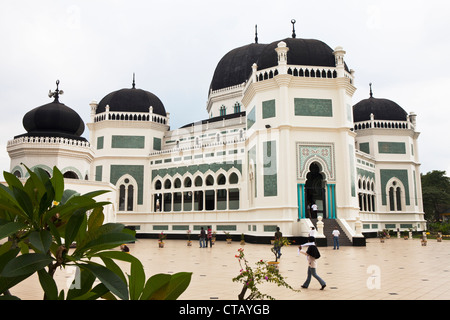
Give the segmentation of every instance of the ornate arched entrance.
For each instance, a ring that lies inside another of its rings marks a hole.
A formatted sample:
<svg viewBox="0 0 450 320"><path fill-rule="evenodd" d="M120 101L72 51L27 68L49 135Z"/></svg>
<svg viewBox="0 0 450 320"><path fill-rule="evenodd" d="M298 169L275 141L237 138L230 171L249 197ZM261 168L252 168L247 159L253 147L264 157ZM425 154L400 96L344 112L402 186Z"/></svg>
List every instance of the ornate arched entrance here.
<svg viewBox="0 0 450 320"><path fill-rule="evenodd" d="M305 190L305 198L307 207L306 216L311 218L316 219L318 215L322 215L325 219L326 215L325 194L324 181L319 164L313 161L310 166L306 177ZM317 206L317 211L313 211L314 205Z"/></svg>
<svg viewBox="0 0 450 320"><path fill-rule="evenodd" d="M335 201L335 184L327 183L326 176L322 169L322 166L320 162L312 161L309 166L305 182L297 184L298 192L298 214L299 219L306 218L316 219L318 215L326 218L336 218ZM317 213L314 213L312 209L314 203L317 207Z"/></svg>

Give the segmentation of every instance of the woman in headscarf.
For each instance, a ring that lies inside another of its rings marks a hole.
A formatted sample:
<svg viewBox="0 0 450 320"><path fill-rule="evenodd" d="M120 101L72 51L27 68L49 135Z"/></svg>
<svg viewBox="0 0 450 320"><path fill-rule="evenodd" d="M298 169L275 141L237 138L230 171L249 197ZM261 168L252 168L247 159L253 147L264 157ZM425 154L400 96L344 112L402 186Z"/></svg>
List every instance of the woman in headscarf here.
<svg viewBox="0 0 450 320"><path fill-rule="evenodd" d="M321 286L321 290L323 290L326 286L326 285L325 281L318 276L316 271L317 267L317 263L316 259L320 258L320 253L318 249L315 244L309 244L306 252L302 251L302 247L300 247L300 251L299 252L305 255L307 259L308 263L308 269L307 278L304 283L301 287L306 289L309 285L311 280L311 276L312 276L318 280Z"/></svg>

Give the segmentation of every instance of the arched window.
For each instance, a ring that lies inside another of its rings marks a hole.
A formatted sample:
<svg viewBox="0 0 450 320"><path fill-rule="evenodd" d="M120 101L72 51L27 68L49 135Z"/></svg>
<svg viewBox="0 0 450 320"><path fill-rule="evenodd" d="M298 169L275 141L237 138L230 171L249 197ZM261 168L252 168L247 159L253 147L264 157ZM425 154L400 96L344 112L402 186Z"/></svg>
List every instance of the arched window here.
<svg viewBox="0 0 450 320"><path fill-rule="evenodd" d="M198 187L203 185L203 181L201 177L199 175L195 180L195 186Z"/></svg>
<svg viewBox="0 0 450 320"><path fill-rule="evenodd" d="M224 175L222 174L221 173L218 177L217 181L218 185L225 185L226 183L226 179Z"/></svg>
<svg viewBox="0 0 450 320"><path fill-rule="evenodd" d="M64 178L73 179L79 179L78 175L74 172L72 171L68 171L64 173L63 176Z"/></svg>
<svg viewBox="0 0 450 320"><path fill-rule="evenodd" d="M239 102L236 102L234 106L234 113L240 113L241 111L241 104L240 106Z"/></svg>
<svg viewBox="0 0 450 320"><path fill-rule="evenodd" d="M129 178L124 178L123 181L119 182L119 211L133 211L134 209L134 201L136 197L135 194L135 187L132 182Z"/></svg>
<svg viewBox="0 0 450 320"><path fill-rule="evenodd" d="M187 188L192 186L192 182L191 178L187 177L186 179L185 177L184 183L184 187L185 187Z"/></svg>
<svg viewBox="0 0 450 320"><path fill-rule="evenodd" d="M223 105L222 105L219 110L219 115L221 116L225 116L226 114L226 107Z"/></svg>
<svg viewBox="0 0 450 320"><path fill-rule="evenodd" d="M211 186L214 185L214 177L213 179L212 175L208 175L206 179L206 184L207 186Z"/></svg>
<svg viewBox="0 0 450 320"><path fill-rule="evenodd" d="M239 180L239 179L236 173L235 174L234 172L230 174L229 179L229 183L232 184L237 184Z"/></svg>
<svg viewBox="0 0 450 320"><path fill-rule="evenodd" d="M404 194L404 187L402 183L398 180L395 179L388 183L387 189L388 188L387 196L388 198L389 210L392 211L402 211L405 206L403 194Z"/></svg>

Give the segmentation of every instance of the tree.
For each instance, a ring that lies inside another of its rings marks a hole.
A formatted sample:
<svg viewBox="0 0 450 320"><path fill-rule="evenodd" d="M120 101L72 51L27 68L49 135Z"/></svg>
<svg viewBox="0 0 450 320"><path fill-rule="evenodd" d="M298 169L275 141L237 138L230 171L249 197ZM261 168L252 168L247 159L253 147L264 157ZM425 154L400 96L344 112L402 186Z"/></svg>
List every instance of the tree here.
<svg viewBox="0 0 450 320"><path fill-rule="evenodd" d="M434 170L425 174L426 175L421 174L422 191L423 203L425 215L426 220L431 221L439 221L439 212L445 209L450 206L450 178L445 175L447 173L444 171Z"/></svg>
<svg viewBox="0 0 450 320"><path fill-rule="evenodd" d="M44 299L60 300L127 299L176 299L189 285L192 273L178 273L173 275L157 274L145 281L145 273L141 262L130 254L112 249L135 240L135 232L118 223L104 223L103 207L110 202L98 202L93 198L107 191L96 191L82 195L72 190L64 190L64 180L60 171L54 166L51 179L44 170L38 168L33 171L27 168L30 176L24 184L12 174L4 171L4 177L8 186L0 185L0 240L7 239L0 247L0 299L19 299L11 294L10 289L36 272L44 294ZM66 293L58 289L53 277L56 271L67 266L75 266L78 270L76 278ZM128 262L130 266L130 273L126 275L117 264L117 260ZM94 286L96 278L101 282Z"/></svg>

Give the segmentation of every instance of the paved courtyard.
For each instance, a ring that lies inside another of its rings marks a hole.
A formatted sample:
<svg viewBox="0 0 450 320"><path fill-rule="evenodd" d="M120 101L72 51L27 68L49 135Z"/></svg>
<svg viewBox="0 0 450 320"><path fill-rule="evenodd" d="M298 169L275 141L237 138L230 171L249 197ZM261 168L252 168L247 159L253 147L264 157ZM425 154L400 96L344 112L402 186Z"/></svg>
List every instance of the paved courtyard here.
<svg viewBox="0 0 450 320"><path fill-rule="evenodd" d="M319 283L313 278L308 289L299 288L306 278L307 266L305 256L298 254L296 245L283 248L280 266L280 272L286 277L289 284L301 292L295 292L272 284L261 287L261 291L269 294L278 300L436 300L450 299L450 241L439 242L430 239L427 246L421 246L420 239L408 240L392 238L381 244L378 239L367 239L367 247L341 247L339 251L329 247L319 248L322 256L318 261L317 273L326 281L327 287L321 292ZM220 240L211 248L200 248L195 240L192 247L186 246L186 241L178 240L167 240L164 248L158 248L157 239L140 239L135 243L129 245L132 254L140 259L145 268L147 278L151 275L159 273L193 272L191 283L186 291L180 296L179 300L236 300L241 288L241 284L232 282L232 278L239 274L240 266L235 256L239 248L243 248L248 261L253 264L261 259L274 260L270 245L256 244L248 244L241 246L239 242L226 243ZM10 291L24 300L42 299L42 293L36 277L31 277ZM73 270L64 270L57 271L56 278L60 289L65 288L74 275Z"/></svg>

